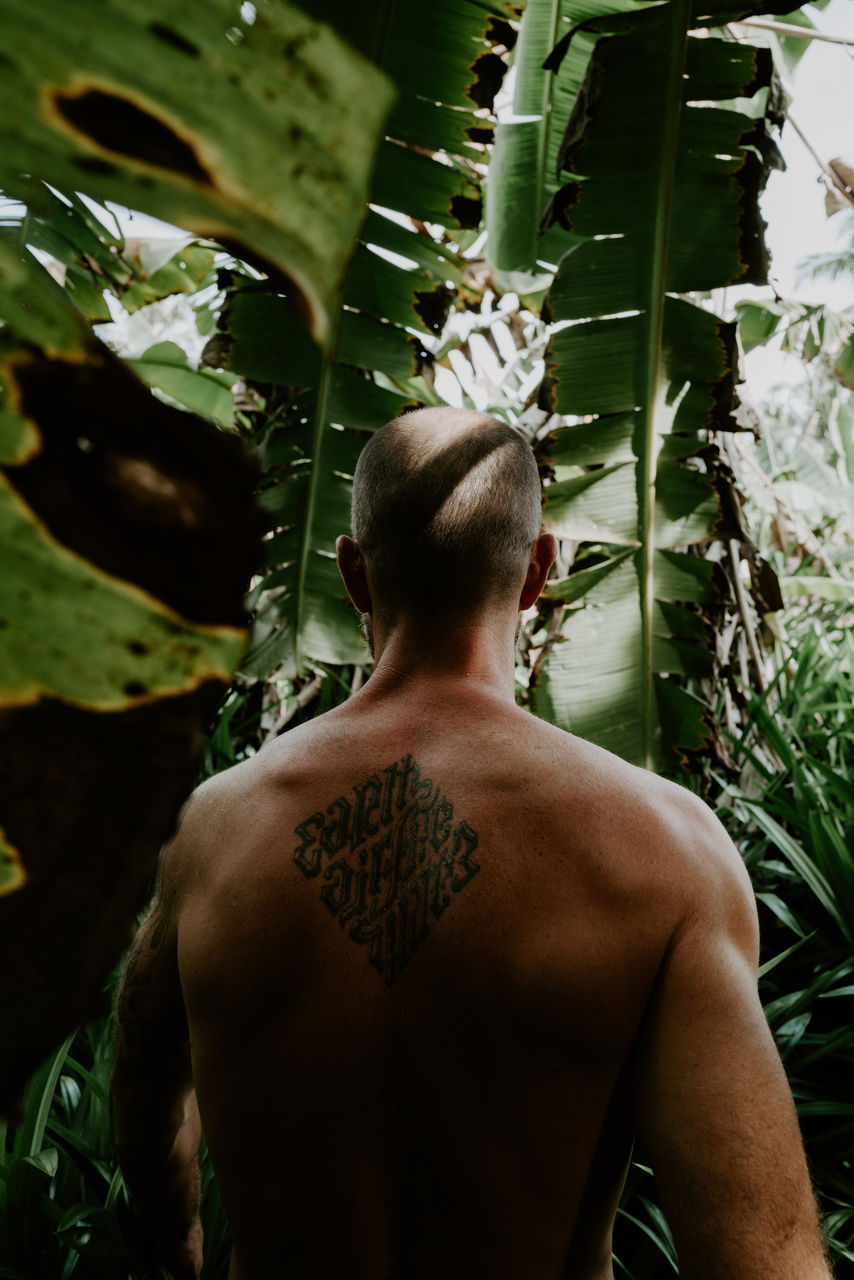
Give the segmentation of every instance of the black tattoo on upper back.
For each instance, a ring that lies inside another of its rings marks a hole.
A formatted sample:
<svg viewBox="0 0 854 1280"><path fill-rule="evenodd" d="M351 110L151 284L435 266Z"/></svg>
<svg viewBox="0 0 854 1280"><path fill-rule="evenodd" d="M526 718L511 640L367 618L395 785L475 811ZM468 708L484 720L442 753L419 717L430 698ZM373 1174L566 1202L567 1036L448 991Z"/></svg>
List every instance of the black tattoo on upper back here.
<svg viewBox="0 0 854 1280"><path fill-rule="evenodd" d="M481 868L474 858L479 836L465 821L454 824L454 806L431 779L424 777L409 753L363 781L296 826L295 835L301 840L294 853L295 862L307 878L321 877L320 896L331 913L354 941L368 946L370 963L382 974L387 985L392 985L430 930L430 921L437 921L452 901L451 893L459 893Z"/></svg>

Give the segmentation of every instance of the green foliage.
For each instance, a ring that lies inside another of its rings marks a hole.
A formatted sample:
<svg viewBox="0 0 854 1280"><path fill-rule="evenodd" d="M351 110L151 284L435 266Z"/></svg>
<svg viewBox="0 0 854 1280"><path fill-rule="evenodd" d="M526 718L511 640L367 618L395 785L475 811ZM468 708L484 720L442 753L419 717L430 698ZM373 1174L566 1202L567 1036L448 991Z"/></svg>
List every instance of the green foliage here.
<svg viewBox="0 0 854 1280"><path fill-rule="evenodd" d="M854 318L848 311L839 312L823 304L805 304L796 300L770 299L743 299L736 303L740 339L746 352L779 337L782 350L797 355L808 365L815 360L849 390L854 386L854 369L852 363L854 348ZM833 258L837 266L845 261L844 256Z"/></svg>
<svg viewBox="0 0 854 1280"><path fill-rule="evenodd" d="M764 695L747 692L745 731L731 743L739 778L716 781L716 809L743 857L755 889L760 915L761 945L760 994L793 1089L812 1173L822 1211L826 1243L839 1280L854 1275L854 1168L851 1157L854 1116L849 1092L854 1059L854 783L854 651L850 612L822 605L792 622L776 678ZM676 1271L671 1235L657 1205L653 1174L638 1151L629 1176L615 1232L616 1273L637 1280L657 1280Z"/></svg>
<svg viewBox="0 0 854 1280"><path fill-rule="evenodd" d="M32 111L20 145L45 158L44 176L145 207L197 232L239 241L250 266L199 240L133 245L77 195L62 197L16 171L9 184L29 208L0 235L0 312L22 341L64 356L90 343L82 320L107 321L106 290L136 314L163 297L189 295L209 342L200 370L175 343L156 343L130 364L160 395L253 439L263 470L261 499L267 523L264 571L249 599L257 614L252 647L206 741L204 773L226 768L290 725L340 702L361 682L364 650L331 557L335 536L347 528L351 470L367 432L408 405L437 401L432 372L464 339L443 327L448 309L481 305L466 249L478 229L493 94L503 76L517 5L440 0L430 15L443 40L428 41L412 4L315 3L312 19L329 19L361 55L286 5L260 6L257 23L236 25L226 48L220 4L210 6L196 31L121 0L76 9L73 47L65 51L47 19L67 6L55 0L36 16L32 5L13 5L21 48L17 117L45 84L60 116ZM699 21L721 23L745 5L530 0L517 51L516 113L539 118L500 126L488 187L490 250L502 284L542 290L559 261L544 316L518 363L530 373L535 345L549 333L540 455L548 472L548 519L577 553L549 590L531 699L538 710L640 762L662 762L662 744L693 751L707 738L709 711L684 685L712 677L707 614L717 602L720 578L697 552L713 534L737 535L725 521L721 470L706 433L729 428L735 358L732 327L678 295L761 276L765 265L754 202L774 153L768 130L777 110L773 72L762 50L690 34ZM844 1093L854 1042L843 1014L853 993L854 876L850 854L851 644L829 626L797 637L768 696L748 699L748 730L732 747L742 783L725 782L725 818L754 876L764 919L764 997L796 1089L835 1254L852 1262L854 1184L846 1153L854 1121ZM122 1280L153 1270L132 1221L112 1154L106 1093L110 1035L103 1024L65 1043L35 1077L21 1124L0 1142L0 1278ZM172 169L101 135L86 114L86 78L114 68L113 36L123 22L135 31L139 67L111 71L115 91L139 125L170 121ZM634 1165L617 1229L618 1270L639 1280L675 1271L672 1241L655 1199L651 1172ZM265 83L282 84L274 37L289 38L304 31L335 81L329 116L309 94L305 102L263 101ZM787 322L792 343L818 360L835 324L819 307L796 315L771 301L741 311L744 345L755 345ZM335 293L362 209L361 192L373 135L390 95L363 57L378 63L398 87L338 314ZM13 361L6 368L0 443L12 464L25 461L37 443L18 406ZM227 1230L205 1160L206 1279L219 1280L227 1267ZM266 156L272 130L293 140L293 178L310 151L304 204L291 217L295 187ZM837 413L825 462L851 482L850 420ZM836 378L851 380L848 330L837 327ZM49 254L64 270L64 293L24 246ZM804 482L803 456L794 451L773 483ZM0 875L17 876L17 848L0 834ZM798 588L840 595L839 584L801 572ZM56 91L73 58L84 80ZM549 412L580 420L554 432ZM330 339L323 355L305 322ZM232 179L239 194L231 205L222 190ZM227 86L239 72L240 106Z"/></svg>
<svg viewBox="0 0 854 1280"><path fill-rule="evenodd" d="M234 383L233 375L209 369L194 370L181 348L175 343L166 341L152 345L137 359L128 359L127 363L148 385L164 393L168 398L199 416L213 421L223 428L230 428L234 421L234 404L231 390Z"/></svg>
<svg viewBox="0 0 854 1280"><path fill-rule="evenodd" d="M144 591L88 564L57 542L10 487L0 483L0 540L17 551L0 584L0 615L5 621L16 616L21 593L32 602L16 625L0 628L0 656L5 694L17 703L32 702L49 695L107 710L125 707L141 697L149 699L196 688L202 681L218 677L225 685L238 662L245 642L241 628L205 627L191 625ZM129 670L128 653L134 656L132 677Z"/></svg>
<svg viewBox="0 0 854 1280"><path fill-rule="evenodd" d="M54 272L79 310L93 323L107 323L112 318L104 292L118 299L129 313L176 293L192 294L208 282L218 250L212 243L194 240L191 235L162 237L140 241L127 240L110 214L74 192L64 196L34 178L18 175L14 187L23 204L7 199L0 220L0 231L11 245L27 245L52 259Z"/></svg>
<svg viewBox="0 0 854 1280"><path fill-rule="evenodd" d="M595 414L594 423L560 432L540 453L553 473L547 516L563 537L583 542L572 571L609 561L615 573L598 576L588 596L573 582L574 607L542 656L529 695L538 711L636 760L674 765L709 736L708 712L682 685L707 669L696 617L677 606L715 603L686 550L725 532L715 460L706 431L729 426L734 358L731 329L674 295L699 285L756 277L765 265L753 206L772 149L765 119L775 118L772 70L765 52L723 41L688 39L688 26L699 18L689 6L535 0L526 11L517 52L516 110L540 112L534 148L535 182L515 162L504 171L499 146L490 177L490 243L522 239L529 246L514 266L565 255L546 306L552 332L542 404L566 415ZM218 274L224 293L204 313L217 318L199 370L175 349L158 342L133 362L135 370L170 398L226 426L234 420L230 398L236 375L254 384L253 430L265 473L261 500L269 523L264 575L250 599L257 618L244 672L302 679L314 664L359 664L365 652L332 560L335 536L347 527L350 477L366 431L410 405L435 402L433 370L462 339L442 328L449 307L477 306L463 247L478 222L492 99L506 65L489 40L512 45L514 6L447 3L433 15L444 31L441 45L424 50L403 5L391 13L313 5L396 81L400 94L374 169L369 210L347 275L332 348L325 359L307 335L299 290L237 262ZM102 236L97 259L104 280L89 278L90 294L105 280L126 307L136 307L145 290L183 288L203 267L203 245L189 246L200 260L192 269L180 249L165 261ZM79 273L93 230L74 206L77 259L66 251L66 271ZM752 116L725 105L738 94L752 100ZM536 228L549 205L552 227L536 242ZM551 44L577 23L543 70ZM515 148L516 125L499 131Z"/></svg>
<svg viewBox="0 0 854 1280"><path fill-rule="evenodd" d="M368 173L379 130L394 95L388 80L325 25L284 1L259 7L253 22L244 21L232 0L213 0L177 11L171 0L154 0L141 7L127 0L49 0L35 7L24 0L6 0L3 32L14 57L6 56L0 124L6 140L0 161L0 187L26 200L29 187L21 174L47 179L62 191L77 191L82 185L94 198L118 201L200 234L234 241L289 281L317 337L327 336L341 277L361 215Z"/></svg>
<svg viewBox="0 0 854 1280"><path fill-rule="evenodd" d="M779 55L779 60L790 76L795 70L798 63L809 47L809 40L797 36L767 32L766 36ZM801 27L808 31L816 31L816 25L808 14L797 8L794 12L778 13L772 11L772 16L782 18L784 25ZM829 0L811 0L810 10L821 10L827 7Z"/></svg>
<svg viewBox="0 0 854 1280"><path fill-rule="evenodd" d="M822 605L791 624L792 636L775 682L765 695L749 697L747 731L733 747L742 772L741 784L724 784L721 814L750 871L760 908L763 944L761 994L795 1094L811 1169L825 1214L829 1248L837 1260L837 1276L846 1276L854 1259L854 1175L850 1156L854 1124L849 1084L854 1063L854 958L854 783L854 649L849 612Z"/></svg>
<svg viewBox="0 0 854 1280"><path fill-rule="evenodd" d="M143 1274L151 1280L169 1280L169 1273L152 1260L148 1246L131 1213L122 1176L116 1165L112 1137L109 1079L113 1053L111 1026L105 1021L69 1036L31 1080L20 1124L8 1127L0 1121L0 1280L137 1280ZM203 1219L206 1241L203 1280L223 1280L228 1270L229 1238L207 1152L202 1149Z"/></svg>
<svg viewBox="0 0 854 1280"><path fill-rule="evenodd" d="M802 360L803 375L800 383L772 389L762 405L763 431L755 452L741 444L751 468L743 474L751 525L760 541L773 550L784 598L791 599L810 596L844 601L854 596L851 571L854 558L854 369L847 369L854 341L851 316L822 305L810 305L791 300L759 300L737 303L739 331L746 350L779 339L783 349Z"/></svg>
<svg viewBox="0 0 854 1280"><path fill-rule="evenodd" d="M1 186L26 205L26 217L0 227L0 522L2 526L3 755L15 754L19 774L0 783L0 930L14 959L3 965L0 1001L11 1044L0 1066L0 1109L13 1107L28 1074L53 1038L90 1012L93 978L114 962L130 915L190 783L202 724L244 649L242 597L258 554L258 525L251 493L254 472L238 442L209 425L234 426L233 375L192 368L176 346L158 342L127 367L94 338L88 320L107 320L106 290L120 295L129 313L157 298L194 291L210 274L216 250L208 243L174 241L157 251L127 243L76 193L80 187L240 246L297 303L314 338L327 341L345 265L362 215L373 153L394 92L387 78L326 25L285 2L240 9L230 0L182 6L158 0L140 7L124 0L54 0L36 7L13 0L4 6ZM59 966L62 944L41 945L40 928L70 929L69 921L84 910L93 923L72 963ZM58 801L47 831L31 785L37 743L40 777L61 779L74 798ZM120 761L134 784L140 813L119 799L124 785L111 776ZM57 903L55 885L69 881L86 886ZM135 373L160 392L154 398Z"/></svg>
<svg viewBox="0 0 854 1280"><path fill-rule="evenodd" d="M459 248L467 230L479 226L485 143L492 133L491 103L506 68L487 40L492 24L515 11L509 0L497 0L490 6L444 0L431 7L431 23L442 30L442 42L424 41L419 18L410 4L383 8L365 4L343 6L332 1L312 5L314 15L329 18L356 47L373 57L396 84L400 95L377 156L367 213L343 288L343 305L328 358L306 345L302 320L292 298L265 293L255 281L234 276L209 357L210 361L280 388L268 398L258 444L266 475L262 504L269 517L268 574L252 599L258 615L245 671L260 676L276 669L293 678L317 664L349 664L365 660L364 646L333 561L335 538L349 526L350 480L366 434L408 407L437 400L430 381L434 350L465 267Z"/></svg>
<svg viewBox="0 0 854 1280"><path fill-rule="evenodd" d="M558 643L551 645L537 669L532 701L536 711L640 764L672 767L680 750L696 750L710 737L709 714L672 677L699 676L712 667L699 618L681 605L713 602L712 582L697 575L691 550L715 535L739 536L722 506L707 432L732 429L736 359L732 326L685 300L686 293L728 283L765 279L766 259L754 210L759 191L777 157L769 130L779 119L774 67L767 51L690 34L696 16L685 2L602 15L585 23L583 35L600 32L557 150L557 163L568 181L554 193L545 223L568 231L567 246L544 306L553 323L547 354L547 384L540 398L545 409L584 420L556 430L546 454L557 479L546 491L546 521L562 537L593 545L575 558L578 573L599 565L583 593L572 587L574 602ZM582 61L570 31L547 65L576 82ZM747 111L732 110L732 98L751 100Z"/></svg>
<svg viewBox="0 0 854 1280"><path fill-rule="evenodd" d="M544 65L570 26L636 8L633 0L598 0L579 5L576 0L528 0L514 57L515 77L513 115L520 118L502 122L497 126L487 188L488 258L509 288L522 283L526 274L546 273L548 279L570 244L559 228L543 234L540 225L548 206L561 187L559 149L598 37L597 30L577 29L564 55L559 74L543 74Z"/></svg>

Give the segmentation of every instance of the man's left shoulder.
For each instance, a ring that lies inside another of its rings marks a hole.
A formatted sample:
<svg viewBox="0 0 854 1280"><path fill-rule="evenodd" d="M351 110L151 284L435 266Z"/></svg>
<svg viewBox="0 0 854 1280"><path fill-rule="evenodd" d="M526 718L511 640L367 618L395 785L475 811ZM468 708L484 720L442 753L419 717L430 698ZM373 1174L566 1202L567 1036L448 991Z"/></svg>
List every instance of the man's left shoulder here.
<svg viewBox="0 0 854 1280"><path fill-rule="evenodd" d="M199 860L208 860L211 850L226 843L233 826L252 805L254 795L263 784L258 758L254 756L204 780L192 793L180 811L174 833L164 852L164 859L168 873L176 883L196 878Z"/></svg>

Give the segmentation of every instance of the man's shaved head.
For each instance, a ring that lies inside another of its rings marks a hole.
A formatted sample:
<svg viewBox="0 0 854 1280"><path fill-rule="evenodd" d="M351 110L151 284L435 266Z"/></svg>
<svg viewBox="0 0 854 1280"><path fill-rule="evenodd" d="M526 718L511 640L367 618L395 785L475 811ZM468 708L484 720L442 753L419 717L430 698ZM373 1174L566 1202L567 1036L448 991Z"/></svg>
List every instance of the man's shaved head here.
<svg viewBox="0 0 854 1280"><path fill-rule="evenodd" d="M445 612L517 592L525 574L530 551L541 530L541 488L533 452L520 434L500 420L469 411L442 407L414 411L388 423L371 438L359 458L353 485L352 532L362 551L374 590L385 604L417 614L440 606Z"/></svg>

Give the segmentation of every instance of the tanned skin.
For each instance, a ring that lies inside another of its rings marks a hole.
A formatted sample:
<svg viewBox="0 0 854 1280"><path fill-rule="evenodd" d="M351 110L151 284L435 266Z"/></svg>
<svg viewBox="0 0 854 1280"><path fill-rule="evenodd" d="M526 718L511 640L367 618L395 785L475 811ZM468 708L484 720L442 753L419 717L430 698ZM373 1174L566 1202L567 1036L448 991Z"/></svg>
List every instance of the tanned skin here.
<svg viewBox="0 0 854 1280"><path fill-rule="evenodd" d="M532 717L514 705L513 652L518 613L536 600L553 557L553 540L540 537L515 596L434 627L384 610L353 540L339 540L339 563L352 600L372 624L376 671L355 697L201 786L166 856L155 906L132 951L118 1005L119 1043L114 1077L119 1153L137 1209L178 1280L197 1280L201 1265L196 1152L201 1115L234 1240L230 1280L344 1276L354 1280L612 1280L611 1228L636 1132L653 1163L685 1280L828 1280L792 1098L757 997L757 922L750 886L738 854L710 811L692 795Z"/></svg>

